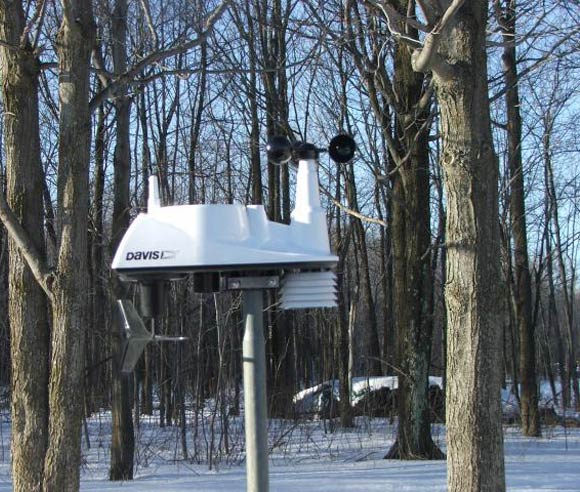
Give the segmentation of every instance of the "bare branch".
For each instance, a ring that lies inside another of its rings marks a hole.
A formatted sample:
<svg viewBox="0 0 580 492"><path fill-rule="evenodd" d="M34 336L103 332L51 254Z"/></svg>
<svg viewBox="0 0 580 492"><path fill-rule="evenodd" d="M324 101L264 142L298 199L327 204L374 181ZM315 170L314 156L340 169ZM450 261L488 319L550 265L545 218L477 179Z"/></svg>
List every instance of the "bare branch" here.
<svg viewBox="0 0 580 492"><path fill-rule="evenodd" d="M224 13L231 3L231 0L223 0L208 17L205 23L203 31L197 37L186 42L180 43L173 47L168 49L155 51L146 56L130 69L111 82L100 92L94 96L90 103L91 110L93 110L106 99L121 85L131 83L136 76L144 69L150 65L157 64L168 58L188 51L204 42L211 30Z"/></svg>
<svg viewBox="0 0 580 492"><path fill-rule="evenodd" d="M418 49L413 53L412 62L414 70L420 72L434 71L440 77L447 80L453 77L454 73L453 67L438 55L437 51L439 46L440 36L445 30L457 12L464 4L465 0L453 0L451 4L426 38L422 49Z"/></svg>
<svg viewBox="0 0 580 492"><path fill-rule="evenodd" d="M413 16L412 18L410 9L405 16L400 13L393 7L389 4L381 4L380 7L383 12L387 12L391 15L393 20L398 20L400 23L405 24L418 30L427 33L431 31L432 26L426 25L418 21ZM370 3L378 3L371 0L366 0ZM418 41L413 38L410 38L411 41ZM409 8L412 6L409 4Z"/></svg>
<svg viewBox="0 0 580 492"><path fill-rule="evenodd" d="M568 41L568 37L561 37L558 41L554 43L544 55L526 67L520 70L519 73L520 78L524 78L537 69L541 68L545 64L549 58L555 54L560 46L564 44ZM505 93L508 87L503 87L500 91L490 96L490 103L491 103L502 97ZM580 31L579 28L576 32ZM521 61L520 59L518 63Z"/></svg>
<svg viewBox="0 0 580 492"><path fill-rule="evenodd" d="M334 198L330 197L333 204L346 213L359 219L364 222L377 224L383 227L387 227L386 221L379 219L367 216L349 208Z"/></svg>
<svg viewBox="0 0 580 492"><path fill-rule="evenodd" d="M215 24L221 17L225 12L225 10L231 5L231 0L223 0L221 4L216 7L213 12L209 16L204 27L204 31L203 35L205 35L212 30Z"/></svg>
<svg viewBox="0 0 580 492"><path fill-rule="evenodd" d="M441 20L432 32L438 34L442 32L447 26L450 21L455 15L462 6L466 0L454 0L449 7L445 12Z"/></svg>
<svg viewBox="0 0 580 492"><path fill-rule="evenodd" d="M110 82L113 77L113 74L105 68L105 64L102 53L99 47L95 46L93 50L92 55L93 64L95 68L95 72L101 83L103 87L107 88Z"/></svg>
<svg viewBox="0 0 580 492"><path fill-rule="evenodd" d="M389 31L396 39L416 49L423 47L420 41L409 36L402 29L397 27L399 25L403 26L406 24L425 32L429 32L428 26L423 25L414 19L405 16L401 14L394 8L390 5L386 3L373 0L366 0L366 3L382 12L386 20Z"/></svg>
<svg viewBox="0 0 580 492"><path fill-rule="evenodd" d="M144 15L146 23L148 27L153 40L154 46L158 46L159 42L158 41L158 37L155 29L153 23L150 10L149 3L147 0L141 0L140 2Z"/></svg>
<svg viewBox="0 0 580 492"><path fill-rule="evenodd" d="M427 88L417 103L415 108L417 112L424 111L431 103L433 94L435 89L432 77L429 81Z"/></svg>
<svg viewBox="0 0 580 492"><path fill-rule="evenodd" d="M436 15L441 12L441 6L439 2L433 2L417 1L429 24L427 26L413 19L410 15L404 16L393 7L384 1L366 0L366 3L382 12L387 22L388 29L396 39L409 45L415 50L412 56L413 70L423 73L430 71L436 72L438 76L444 79L453 78L454 70L437 52L439 45L441 33L446 29L449 23L466 0L453 0L439 20L435 23ZM404 27L399 27L399 25L415 28L428 33L423 43L407 35Z"/></svg>
<svg viewBox="0 0 580 492"><path fill-rule="evenodd" d="M412 55L412 64L415 71L423 73L429 71L433 68L432 66L437 53L440 39L439 34L432 31L426 38L422 48L416 49Z"/></svg>
<svg viewBox="0 0 580 492"><path fill-rule="evenodd" d="M7 231L9 236L25 259L36 280L48 296L52 296L52 284L54 279L54 275L43 260L36 247L14 213L10 208L7 202L3 191L3 187L0 179L0 219Z"/></svg>
<svg viewBox="0 0 580 492"><path fill-rule="evenodd" d="M36 46L38 39L38 32L42 29L40 29L42 21L44 17L45 6L46 2L45 0L41 0L36 4L36 8L30 20L24 29L21 35L20 40L20 46L23 50L25 48L28 42L28 38L29 34L37 20L39 20L39 25L36 37L34 42Z"/></svg>

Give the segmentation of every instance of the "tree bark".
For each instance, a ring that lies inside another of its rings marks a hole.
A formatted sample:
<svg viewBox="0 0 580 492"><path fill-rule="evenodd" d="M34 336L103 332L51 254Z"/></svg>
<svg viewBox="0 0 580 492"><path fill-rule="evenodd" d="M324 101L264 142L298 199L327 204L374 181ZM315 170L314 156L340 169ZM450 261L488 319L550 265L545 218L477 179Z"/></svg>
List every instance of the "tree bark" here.
<svg viewBox="0 0 580 492"><path fill-rule="evenodd" d="M338 312L336 318L337 328L335 338L336 349L335 351L338 362L339 402L339 412L340 424L342 428L349 428L354 426L354 417L351 402L351 381L349 375L349 363L350 357L348 311L348 300L347 296L348 286L348 278L346 274L347 260L352 234L352 229L348 227L343 227L343 221L339 210L337 211L334 231L336 235L335 246L338 258L337 271ZM338 203L341 198L341 171L337 166L336 175L336 187L335 197Z"/></svg>
<svg viewBox="0 0 580 492"><path fill-rule="evenodd" d="M464 3L451 19L447 29L437 35L442 37L438 55L442 64L432 66L441 113L441 127L443 139L442 165L445 173L445 187L447 198L447 268L446 303L448 318L447 394L448 490L452 492L500 492L505 490L500 394L501 382L501 318L498 290L500 283L500 253L498 199L498 164L493 148L489 110L485 40L488 1L478 0Z"/></svg>
<svg viewBox="0 0 580 492"><path fill-rule="evenodd" d="M503 39L506 44L502 57L504 77L506 86L507 128L508 134L508 158L510 177L510 198L509 203L512 235L514 243L515 292L516 300L515 306L519 337L519 353L521 390L520 395L520 414L523 434L529 436L541 436L541 431L538 407L538 393L536 381L536 364L534 330L532 319L532 301L531 278L529 267L524 178L521 147L522 143L522 120L520 112L520 100L518 86L518 74L516 62L516 46L514 42L516 34L516 0L506 0L507 5L498 12L498 20L502 28Z"/></svg>
<svg viewBox="0 0 580 492"><path fill-rule="evenodd" d="M10 384L11 370L10 342L9 329L9 319L0 319L0 384L6 387ZM0 222L0 312L8 312L8 294L9 290L8 283L8 241L4 228ZM4 171L0 169L0 175L4 175ZM0 194L4 193L4 189L0 189Z"/></svg>
<svg viewBox="0 0 580 492"><path fill-rule="evenodd" d="M46 297L14 241L9 239L9 285L8 316L10 321L11 367L12 470L14 492L38 492L42 490L44 461L48 440L48 393L49 329ZM2 98L4 114L4 146L6 155L7 201L19 222L30 233L30 237L38 252L45 257L42 172L39 131L38 84L40 64L27 38L22 44L20 40L26 26L21 2L0 2L0 37L13 47L0 46L0 65L2 80Z"/></svg>
<svg viewBox="0 0 580 492"><path fill-rule="evenodd" d="M49 443L45 463L44 492L75 492L79 490L81 457L80 447L83 392L85 327L87 319L87 272L88 184L90 139L89 86L89 68L95 33L91 4L90 0L63 1L63 17L58 36L60 118L59 123L59 165L57 187L59 219L59 241L57 257L57 270L52 292L53 333L49 397L50 418L49 425Z"/></svg>
<svg viewBox="0 0 580 492"><path fill-rule="evenodd" d="M120 361L122 354L122 342L118 325L113 323L113 340L112 403L112 427L111 458L109 474L110 480L129 480L133 479L134 435L132 412L132 374L123 374L120 370ZM130 217L130 172L131 168L130 145L130 119L131 101L127 94L126 86L121 85L117 88L115 101L116 117L116 139L114 155L114 193L111 249L114 254L128 226ZM115 74L123 74L127 69L127 49L126 45L127 29L127 0L117 0L112 14L113 58ZM114 298L122 298L126 296L126 289L117 277L112 277L112 284Z"/></svg>
<svg viewBox="0 0 580 492"><path fill-rule="evenodd" d="M102 305L108 294L106 287L107 269L104 259L104 245L105 241L104 222L105 168L106 137L107 133L105 112L104 105L100 105L97 109L94 151L94 172L90 220L90 232L89 236L90 254L91 316L89 323L90 330L91 348L93 353L91 361L87 358L88 365L91 369L87 385L91 388L94 398L88 400L90 409L95 410L100 405L108 405L109 399L110 364L100 364L103 353L109 354L111 345L110 336L110 317L104 313ZM101 398L99 402L95 401L97 396Z"/></svg>
<svg viewBox="0 0 580 492"><path fill-rule="evenodd" d="M433 321L431 304L433 284L431 265L431 253L428 126L429 108L417 111L423 92L423 75L414 72L411 63L411 52L407 46L398 43L395 53L394 89L399 103L396 120L396 141L400 148L399 154L406 156L393 174L392 197L392 243L394 258L394 300L397 341L398 408L399 422L396 441L386 458L409 459L441 459L445 456L432 441L430 429L430 411L428 395ZM407 2L403 1L399 7L403 12L407 11Z"/></svg>

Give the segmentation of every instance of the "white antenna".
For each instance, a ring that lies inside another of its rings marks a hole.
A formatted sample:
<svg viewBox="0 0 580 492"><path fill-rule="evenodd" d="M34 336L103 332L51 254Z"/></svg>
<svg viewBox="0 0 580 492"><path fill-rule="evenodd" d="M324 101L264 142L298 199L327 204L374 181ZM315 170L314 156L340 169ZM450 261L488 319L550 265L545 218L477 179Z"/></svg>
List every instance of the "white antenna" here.
<svg viewBox="0 0 580 492"><path fill-rule="evenodd" d="M149 188L147 207L148 212L151 212L161 207L160 193L159 188L158 179L156 175L151 175L148 180Z"/></svg>

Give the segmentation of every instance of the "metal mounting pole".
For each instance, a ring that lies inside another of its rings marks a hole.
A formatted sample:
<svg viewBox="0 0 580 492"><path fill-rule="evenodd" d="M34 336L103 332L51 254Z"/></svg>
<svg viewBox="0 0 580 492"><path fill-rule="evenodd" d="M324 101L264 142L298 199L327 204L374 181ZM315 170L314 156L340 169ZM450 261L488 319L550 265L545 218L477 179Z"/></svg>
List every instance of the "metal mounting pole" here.
<svg viewBox="0 0 580 492"><path fill-rule="evenodd" d="M263 290L244 290L242 299L245 325L245 331L243 341L243 375L245 418L246 455L247 483L247 492L269 492L268 463L267 418L265 355L265 340L263 330Z"/></svg>

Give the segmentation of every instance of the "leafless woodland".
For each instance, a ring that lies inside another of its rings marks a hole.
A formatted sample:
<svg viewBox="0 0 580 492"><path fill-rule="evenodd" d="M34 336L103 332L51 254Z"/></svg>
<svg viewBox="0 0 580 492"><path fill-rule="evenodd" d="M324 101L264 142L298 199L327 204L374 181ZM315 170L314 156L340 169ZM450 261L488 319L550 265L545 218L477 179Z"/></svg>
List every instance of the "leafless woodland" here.
<svg viewBox="0 0 580 492"><path fill-rule="evenodd" d="M337 166L324 156L320 163L321 189L339 278L339 309L283 312L269 294L265 316L270 416L296 419L292 399L296 391L332 379L342 383L335 419L340 426L354 425L348 389L352 376L399 375L397 439L387 458L432 459L444 457L431 438L427 376L442 376L445 387L450 491L504 491L499 389L511 382L517 393L523 434L541 436L543 423L538 398L538 382L549 381L554 408L580 409L577 293L579 190L580 5L578 1L452 0L216 0L0 1L1 149L0 170L0 404L11 407L14 491L77 491L79 486L80 440L83 418L99 409L112 409L114 434L110 476L113 480L133 477L134 430L142 416L156 414L160 425L179 428L182 459L211 461L228 450L227 418L240 412L241 354L241 300L234 294L197 294L190 280L173 283L158 325L163 333L188 336L187 343L149 347L133 376L121 376L118 370L119 327L114 316L114 299L139 296L134 286L121 283L110 271L110 260L128 224L146 205L148 176L159 176L164 203L263 203L271 220L289 222L295 178L292 166L276 166L268 162L263 148L272 135L324 145L337 133L349 133L359 146L353 162ZM219 430L204 453L187 447L186 435L204 432L207 424ZM479 455L479 467L468 466Z"/></svg>

